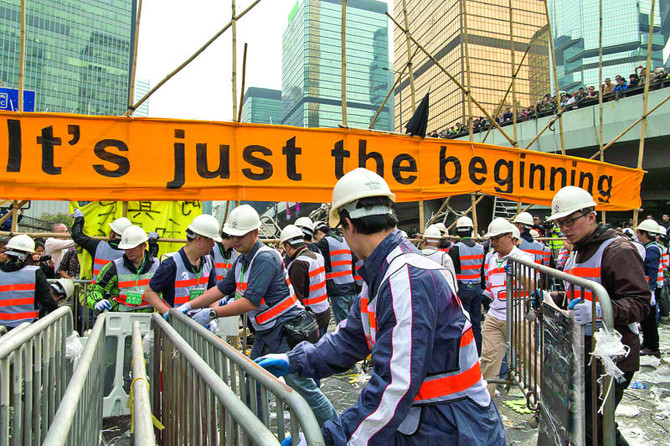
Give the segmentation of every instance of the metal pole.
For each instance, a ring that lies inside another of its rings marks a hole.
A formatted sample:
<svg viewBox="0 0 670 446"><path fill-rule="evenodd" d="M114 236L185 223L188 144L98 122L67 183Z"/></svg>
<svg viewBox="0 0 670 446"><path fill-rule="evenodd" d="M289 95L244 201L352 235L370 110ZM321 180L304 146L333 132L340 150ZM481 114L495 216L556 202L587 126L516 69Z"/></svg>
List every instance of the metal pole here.
<svg viewBox="0 0 670 446"><path fill-rule="evenodd" d="M136 20L135 31L133 38L134 42L133 58L131 70L129 90L128 105L130 107L132 106L134 99L135 90L136 72L138 53L139 32L142 6L142 0L138 0L138 8Z"/></svg>
<svg viewBox="0 0 670 446"><path fill-rule="evenodd" d="M133 399L134 428L135 444L143 445L156 444L155 436L153 426L151 405L149 391L149 384L147 379L141 332L139 321L134 321L132 329L132 367L133 387L132 385Z"/></svg>
<svg viewBox="0 0 670 446"><path fill-rule="evenodd" d="M25 71L25 56L26 34L26 0L21 0L21 9L20 13L21 17L20 38L19 72L18 81L18 111L23 113L24 109L23 98L24 93Z"/></svg>
<svg viewBox="0 0 670 446"><path fill-rule="evenodd" d="M562 155L565 155L565 146L563 130L562 114L562 110L560 102L559 85L557 75L557 71L555 54L550 20L548 8L548 2L544 0L546 19L547 17L548 37L552 61L552 66L554 78L555 92L557 100L557 114L559 122L559 126L561 147L561 151ZM530 148L530 144L529 146L525 148Z"/></svg>
<svg viewBox="0 0 670 446"><path fill-rule="evenodd" d="M347 2L346 0L342 0L341 17L341 96L342 118L343 127L348 127L346 85L346 10Z"/></svg>
<svg viewBox="0 0 670 446"><path fill-rule="evenodd" d="M237 91L236 84L237 80L236 65L237 60L236 57L236 47L237 43L236 38L236 13L235 0L231 0L232 18L231 17L232 31L232 79L231 77L232 85L232 119L234 122L238 115L237 110Z"/></svg>
<svg viewBox="0 0 670 446"><path fill-rule="evenodd" d="M408 60L407 65L409 69L409 77L411 97L412 112L414 113L416 111L415 90L412 64L410 56L410 51L411 47L410 44L409 31L408 16L406 6L406 0L403 0L403 11L405 28L405 32L407 53Z"/></svg>

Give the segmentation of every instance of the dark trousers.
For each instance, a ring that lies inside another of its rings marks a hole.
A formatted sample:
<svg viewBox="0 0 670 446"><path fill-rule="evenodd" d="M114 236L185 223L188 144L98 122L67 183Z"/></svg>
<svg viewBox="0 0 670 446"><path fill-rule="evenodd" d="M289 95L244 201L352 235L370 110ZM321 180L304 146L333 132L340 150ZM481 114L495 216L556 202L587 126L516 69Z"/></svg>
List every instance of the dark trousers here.
<svg viewBox="0 0 670 446"><path fill-rule="evenodd" d="M670 302L669 298L670 286L670 278L668 278L660 292L656 294L657 299L657 303L659 311L661 317L668 317L670 313Z"/></svg>
<svg viewBox="0 0 670 446"><path fill-rule="evenodd" d="M585 391L586 389L585 408L586 446L594 445L592 427L592 410L591 403L592 399L591 366L585 367ZM624 381L621 383L615 381L614 387L615 409L623 398L624 390L628 387L632 380L634 372L626 372L624 375ZM604 445L603 430L603 417L599 413L597 417L598 431L598 440L597 444L600 446ZM629 446L629 444L616 427L616 446ZM598 410L603 401L598 398ZM598 384L595 390L598 394L600 390Z"/></svg>
<svg viewBox="0 0 670 446"><path fill-rule="evenodd" d="M650 312L648 315L641 323L643 338L642 348L643 347L655 352L659 350L659 338L657 320L657 304L650 307Z"/></svg>
<svg viewBox="0 0 670 446"><path fill-rule="evenodd" d="M457 294L461 301L464 309L469 313L473 331L474 338L476 343L478 353L481 354L482 336L481 331L482 309L482 304L483 292L479 283L467 283L459 281L458 284L459 290Z"/></svg>

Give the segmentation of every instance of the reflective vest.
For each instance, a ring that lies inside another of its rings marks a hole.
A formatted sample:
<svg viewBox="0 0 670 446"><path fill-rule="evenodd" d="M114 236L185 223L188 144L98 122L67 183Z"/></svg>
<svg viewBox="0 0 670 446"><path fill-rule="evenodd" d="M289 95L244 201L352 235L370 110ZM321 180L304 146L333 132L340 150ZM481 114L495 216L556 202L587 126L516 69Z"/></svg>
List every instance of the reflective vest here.
<svg viewBox="0 0 670 446"><path fill-rule="evenodd" d="M294 261L299 259L308 263L309 267L309 295L302 299L302 304L316 314L318 314L328 310L329 306L328 297L326 287L326 280L324 259L322 255L315 253L316 257L315 259L304 253L300 253ZM287 267L290 269L293 262Z"/></svg>
<svg viewBox="0 0 670 446"><path fill-rule="evenodd" d="M220 281L224 278L228 271L232 266L239 255L236 250L231 250L230 258L226 259L223 255L221 246L215 243L211 253L214 262L214 266L216 269L217 277L217 281Z"/></svg>
<svg viewBox="0 0 670 446"><path fill-rule="evenodd" d="M485 275L486 273L486 291L491 297L493 301L490 305L490 311L493 316L501 320L506 320L507 301L507 277L505 269L507 262L507 257L511 256L513 252L519 253L518 248L514 248L509 254L500 261L496 252L487 257ZM527 291L516 291L512 297L527 297ZM525 255L530 256L527 252Z"/></svg>
<svg viewBox="0 0 670 446"><path fill-rule="evenodd" d="M662 274L663 262L663 251L662 246L654 241L651 241L644 245L646 251L650 247L656 247L659 251L659 260L658 267L655 278L657 280L659 274L663 275ZM650 283L650 277L645 274L645 277L649 285ZM652 302L654 302L654 294L652 289ZM658 287L658 284L655 285ZM654 305L654 303L651 304Z"/></svg>
<svg viewBox="0 0 670 446"><path fill-rule="evenodd" d="M187 269L180 252L176 252L172 257L176 265L175 285L174 306L181 305L190 301L201 295L206 291L209 280L210 273L213 268L213 262L211 256L207 255L202 258L200 273L194 273Z"/></svg>
<svg viewBox="0 0 670 446"><path fill-rule="evenodd" d="M570 253L564 245L560 250L558 254L557 261L557 269L563 270Z"/></svg>
<svg viewBox="0 0 670 446"><path fill-rule="evenodd" d="M146 299L144 295L144 291L153 276L159 265L158 259L154 258L151 267L147 272L140 274L134 273L126 266L123 258L114 260L117 273L119 295L113 299L120 304L117 311L136 311L151 308L151 306Z"/></svg>
<svg viewBox="0 0 670 446"><path fill-rule="evenodd" d="M101 241L96 247L95 254L93 261L92 280L92 284L97 278L97 276L105 265L117 259L122 258L124 254L123 250L114 249L110 244L105 241Z"/></svg>
<svg viewBox="0 0 670 446"><path fill-rule="evenodd" d="M39 314L35 306L35 276L38 266L25 266L18 271L8 272L0 271L0 325L10 328L16 327L24 322L31 322L38 318Z"/></svg>
<svg viewBox="0 0 670 446"><path fill-rule="evenodd" d="M490 399L479 365L479 357L474 339L472 328L467 314L452 288L452 302L457 304L466 318L462 330L458 352L449 352L458 355L459 361L459 368L454 371L432 375L425 378L414 399L413 405L425 405L458 400L467 397L483 406L488 406ZM395 257L389 265L381 283L391 279L393 274L401 270L405 270L404 266L409 265L420 269L440 271L445 277L448 285L449 281L444 269L425 257L414 253L407 253ZM360 302L362 326L370 349L372 350L376 340L377 323L376 318L376 305L380 298L377 294L370 302L367 285L364 285L364 290L361 294Z"/></svg>
<svg viewBox="0 0 670 446"><path fill-rule="evenodd" d="M454 245L458 247L461 273L457 273L457 280L464 282L481 283L481 274L484 258L484 249L481 245L476 243L472 248L461 241L460 241Z"/></svg>
<svg viewBox="0 0 670 446"><path fill-rule="evenodd" d="M359 287L362 287L364 281L362 277L358 274L359 269L363 266L364 262L364 260L360 259L358 259L354 265L354 280Z"/></svg>
<svg viewBox="0 0 670 446"><path fill-rule="evenodd" d="M657 242L656 243L659 248L661 252L661 257L659 263L658 269L657 276L656 288L662 288L664 285L664 273L667 267L668 248Z"/></svg>
<svg viewBox="0 0 670 446"><path fill-rule="evenodd" d="M550 260L551 254L548 248L542 243L537 241L529 242L523 238L521 238L521 242L518 248L523 251L533 255L534 257L535 263L546 266L548 266Z"/></svg>
<svg viewBox="0 0 670 446"><path fill-rule="evenodd" d="M270 252L280 262L288 288L289 295L278 302L269 304L263 298L259 307L247 313L255 329L261 331L270 329L274 327L278 318L295 307L303 308L296 296L293 288L291 284L286 270L283 266L280 254L273 249L265 245L261 245L249 262L245 270L239 259L235 264L235 274L236 286L235 299L243 298L248 284L248 278L252 270L254 261L260 252Z"/></svg>
<svg viewBox="0 0 670 446"><path fill-rule="evenodd" d="M336 238L331 236L327 236L326 240L328 244L331 264L331 272L327 272L326 275L327 280L331 280L337 285L354 283L352 271L352 256L351 251L347 244L344 240L341 241Z"/></svg>

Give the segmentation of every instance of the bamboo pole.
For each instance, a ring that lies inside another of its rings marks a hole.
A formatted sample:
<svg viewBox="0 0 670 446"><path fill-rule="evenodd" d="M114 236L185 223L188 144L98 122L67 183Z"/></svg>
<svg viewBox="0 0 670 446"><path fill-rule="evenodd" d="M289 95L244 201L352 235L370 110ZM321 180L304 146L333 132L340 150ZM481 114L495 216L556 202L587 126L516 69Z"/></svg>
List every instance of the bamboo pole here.
<svg viewBox="0 0 670 446"><path fill-rule="evenodd" d="M514 46L515 44L513 30L513 15L512 0L509 0L509 16L510 26L511 70L512 80L511 78L512 90L512 99L513 129L513 137L514 141L518 141L517 124L517 107L516 84L515 55L515 50ZM517 147L518 143L514 145Z"/></svg>
<svg viewBox="0 0 670 446"><path fill-rule="evenodd" d="M71 238L71 234L67 233L59 233L43 232L39 233L23 232L0 231L0 236L12 236L24 234L34 238L43 238L52 237L64 239ZM186 243L187 239L169 238L158 238L157 242L174 243ZM265 243L274 243L279 242L279 239L273 238L260 238L261 241ZM87 236L92 239L99 240L109 240L109 236Z"/></svg>
<svg viewBox="0 0 670 446"><path fill-rule="evenodd" d="M25 49L26 43L26 0L21 0L21 6L20 15L21 19L20 38L19 70L18 79L18 112L24 112L24 99L25 67L25 63L26 53Z"/></svg>
<svg viewBox="0 0 670 446"><path fill-rule="evenodd" d="M534 206L536 205L534 204L530 204L528 205L522 209L521 209L519 205L517 213L517 214L512 217L512 219L516 218L521 212L526 212ZM521 203L518 204L520 205Z"/></svg>
<svg viewBox="0 0 670 446"><path fill-rule="evenodd" d="M207 42L185 61L163 79L137 102L126 111L123 116L128 116L150 97L156 91L170 79L190 63L205 50L219 37L228 29L232 26L232 21L227 24L211 38ZM244 15L257 5L262 0L256 0L234 19L238 20L241 19Z"/></svg>
<svg viewBox="0 0 670 446"><path fill-rule="evenodd" d="M384 100L378 109L368 129L372 129L373 126L382 110L389 98L392 93L400 82L405 71L409 64L404 65L393 85L387 94ZM410 59L411 61L419 50L418 51L418 47L411 56ZM398 73L394 72L394 76Z"/></svg>
<svg viewBox="0 0 670 446"><path fill-rule="evenodd" d="M424 224L425 222L424 207L424 203L425 202L421 201L419 203L419 221L420 227L422 231L425 230Z"/></svg>
<svg viewBox="0 0 670 446"><path fill-rule="evenodd" d="M12 209L9 210L4 216L0 217L0 224L4 223L8 219L13 216L13 209L15 203L17 203L13 200L5 200L10 203L11 203ZM29 201L28 200L24 200L19 202L19 208L20 208L25 204Z"/></svg>
<svg viewBox="0 0 670 446"><path fill-rule="evenodd" d="M128 203L127 201L123 201L122 204L122 215L123 217L127 217L128 211ZM121 235L120 233L119 235Z"/></svg>
<svg viewBox="0 0 670 446"><path fill-rule="evenodd" d="M406 46L407 50L408 61L407 65L409 69L409 77L411 97L412 114L416 111L415 88L414 83L413 70L410 55L410 51L411 47L410 44L409 27L407 10L406 5L406 0L403 0L403 10L405 29ZM402 115L401 120L402 122Z"/></svg>
<svg viewBox="0 0 670 446"><path fill-rule="evenodd" d="M474 205L476 206L486 195L482 195L475 201ZM471 212L473 208L472 205L463 213L464 216ZM455 221L447 228L448 230L451 229L456 223L456 221Z"/></svg>
<svg viewBox="0 0 670 446"><path fill-rule="evenodd" d="M560 120L562 115L565 111L565 109L562 109L557 113L533 139L524 149L524 150L528 150L541 136L548 128L558 120Z"/></svg>
<svg viewBox="0 0 670 446"><path fill-rule="evenodd" d="M341 25L341 95L342 117L343 126L348 127L347 105L346 86L346 12L347 2L346 0L342 0Z"/></svg>
<svg viewBox="0 0 670 446"><path fill-rule="evenodd" d="M554 80L555 92L557 100L557 113L559 124L559 129L561 148L561 155L566 155L563 129L562 112L563 111L560 102L559 87L557 75L557 70L553 39L549 14L548 7L548 1L544 1L546 18L547 18L548 35L548 39L550 50Z"/></svg>
<svg viewBox="0 0 670 446"><path fill-rule="evenodd" d="M243 53L243 63L242 80L240 96L239 108L237 118L237 122L240 122L243 108L244 101L245 87L246 71L246 67L247 51L248 45L245 41Z"/></svg>
<svg viewBox="0 0 670 446"><path fill-rule="evenodd" d="M139 32L142 6L142 0L138 0L138 9L136 19L135 32L133 38L134 42L133 43L133 57L131 69L129 86L128 107L132 106L134 99L135 89L136 73L138 53ZM132 110L129 116L132 116L134 110Z"/></svg>
<svg viewBox="0 0 670 446"><path fill-rule="evenodd" d="M644 89L643 112L643 118L641 123L640 138L638 156L637 168L641 170L643 162L645 138L647 119L646 119L648 103L649 84L651 83L651 60L655 10L656 0L652 0L650 17L648 43L647 50L648 51L646 65L646 75ZM633 218L634 226L637 226L638 222L638 217L639 211L635 208Z"/></svg>
<svg viewBox="0 0 670 446"><path fill-rule="evenodd" d="M449 198L448 198L444 200L441 205L437 212L431 217L427 224L429 226L436 220L439 214L443 211L444 207L448 204L449 200Z"/></svg>
<svg viewBox="0 0 670 446"><path fill-rule="evenodd" d="M13 203L13 207L11 213L12 213L11 232L16 232L18 228L18 224L19 208L18 201L14 201Z"/></svg>
<svg viewBox="0 0 670 446"><path fill-rule="evenodd" d="M474 235L478 235L478 231L477 210L477 205L476 194L474 193L472 194L471 195L471 203L472 215L473 227Z"/></svg>
<svg viewBox="0 0 670 446"><path fill-rule="evenodd" d="M462 28L465 65L467 92L472 92L471 77L468 44L468 32L467 17L466 0L461 0L461 7L463 24ZM468 125L469 141L473 142L473 125L472 102L471 93L466 95L468 114Z"/></svg>
<svg viewBox="0 0 670 446"><path fill-rule="evenodd" d="M231 7L232 13L231 17L232 47L232 75L231 79L232 85L232 119L234 122L238 115L237 110L237 76L236 65L237 61L236 54L237 56L236 21L237 23L236 14L236 9L235 0L231 0Z"/></svg>
<svg viewBox="0 0 670 446"><path fill-rule="evenodd" d="M426 50L410 33L409 36L412 41L446 76L460 89L467 92L469 96L471 93L465 89L461 83L442 66L439 61ZM480 109L484 113L486 117L501 133L510 143L514 145L514 141L509 136L500 126L474 97L472 97L472 103ZM402 26L390 15L386 13L387 17L399 28L403 30Z"/></svg>

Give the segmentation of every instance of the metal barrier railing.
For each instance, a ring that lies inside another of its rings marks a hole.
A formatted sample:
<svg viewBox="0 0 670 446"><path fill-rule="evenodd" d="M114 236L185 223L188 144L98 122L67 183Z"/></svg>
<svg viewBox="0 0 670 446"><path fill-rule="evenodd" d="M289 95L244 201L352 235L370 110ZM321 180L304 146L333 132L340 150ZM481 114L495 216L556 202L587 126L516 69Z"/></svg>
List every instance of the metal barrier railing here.
<svg viewBox="0 0 670 446"><path fill-rule="evenodd" d="M303 432L309 445L325 445L318 422L310 407L300 394L279 380L248 358L187 316L176 310L170 310L169 319L172 325L188 343L217 373L242 401L248 401L251 409L262 421L265 426L273 431L280 440L284 440L285 428L290 425L292 439L298 439L298 432ZM276 419L270 424L271 403L275 404ZM284 406L287 407L290 417L286 419Z"/></svg>
<svg viewBox="0 0 670 446"><path fill-rule="evenodd" d="M31 324L23 324L2 336L0 346L0 445L27 445L40 444L51 424L57 407L61 401L72 371L66 361L66 339L73 329L71 309L64 306Z"/></svg>
<svg viewBox="0 0 670 446"><path fill-rule="evenodd" d="M157 417L166 428L159 433L159 444L177 444L274 445L279 445L277 438L237 396L207 363L172 326L165 321L160 314L154 313L152 317L152 328L154 332L153 369L152 382L161 384L152 386L153 407L158 413Z"/></svg>
<svg viewBox="0 0 670 446"><path fill-rule="evenodd" d="M67 306L71 307L76 330L77 330L81 336L84 332L92 327L95 320L95 312L86 306L86 294L91 283L91 279L77 279L73 281L75 286L73 296L60 306ZM58 279L48 279L49 284L54 282Z"/></svg>
<svg viewBox="0 0 670 446"><path fill-rule="evenodd" d="M102 428L104 343L105 315L100 314L97 319L90 336L62 399L43 444L48 446L75 445L94 445L99 443L100 432Z"/></svg>
<svg viewBox="0 0 670 446"><path fill-rule="evenodd" d="M608 293L600 284L523 259L507 257L512 266L512 275L507 277L507 343L506 354L508 383L516 384L526 397L528 408L540 414L540 435L543 435L543 421L552 425L547 431L547 436L558 435L568 438L573 445L599 444L598 439L602 439L605 445L614 445L615 438L613 377L602 374L602 364L585 353L585 334L596 333L599 327L603 327L610 332L614 330L612 305ZM573 296L591 296L593 318L590 325L581 326L571 317L559 310L567 308L567 301L559 305L531 303L531 291L536 290L551 292L562 288L572 289ZM596 302L600 303L602 320L596 320ZM602 431L598 432L598 412L602 409ZM547 414L551 405L560 407L556 414ZM590 351L595 350L595 337L591 337ZM598 386L602 386L604 398L599 397ZM563 424L557 420L564 416ZM585 413L590 415L590 419L585 419ZM585 436L594 439L585 441Z"/></svg>
<svg viewBox="0 0 670 446"><path fill-rule="evenodd" d="M132 329L132 358L131 362L132 374L131 395L132 393L132 417L134 440L135 446L153 446L157 443L153 427L152 415L149 390L149 384L147 378L141 331L139 321L134 321Z"/></svg>

